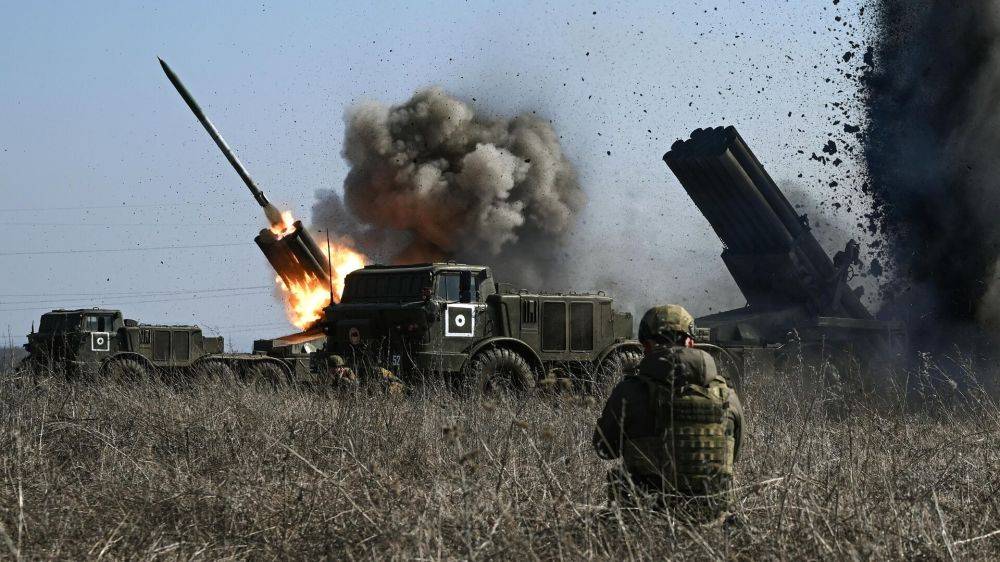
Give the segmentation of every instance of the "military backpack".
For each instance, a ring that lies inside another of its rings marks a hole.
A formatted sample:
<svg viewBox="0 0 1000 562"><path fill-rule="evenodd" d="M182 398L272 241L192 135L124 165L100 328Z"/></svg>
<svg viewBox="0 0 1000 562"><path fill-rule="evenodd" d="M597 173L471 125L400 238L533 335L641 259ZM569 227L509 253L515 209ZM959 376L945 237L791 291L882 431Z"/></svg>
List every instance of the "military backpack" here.
<svg viewBox="0 0 1000 562"><path fill-rule="evenodd" d="M735 442L733 421L730 410L730 390L724 379L717 374L713 358L703 351L681 348L672 348L645 358L634 375L647 386L650 410L655 415L650 426L651 434L632 437L625 448L624 462L631 473L660 478L665 486L685 494L714 494L728 490L732 479Z"/></svg>

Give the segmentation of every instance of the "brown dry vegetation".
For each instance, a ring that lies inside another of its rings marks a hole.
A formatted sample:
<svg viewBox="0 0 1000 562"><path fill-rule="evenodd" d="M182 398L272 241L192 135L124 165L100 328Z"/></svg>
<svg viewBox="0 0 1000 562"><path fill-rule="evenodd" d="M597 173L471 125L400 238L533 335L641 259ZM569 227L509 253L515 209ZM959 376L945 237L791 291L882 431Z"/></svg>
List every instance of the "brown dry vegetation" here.
<svg viewBox="0 0 1000 562"><path fill-rule="evenodd" d="M604 475L608 465L594 457L589 442L600 399L579 395L534 395L522 400L462 398L434 387L413 388L405 395L387 395L378 388L342 393L287 388L275 390L208 382L178 388L162 384L69 383L60 378L7 373L0 384L2 485L0 489L0 557L51 558L432 558L436 559L893 558L984 558L1000 554L998 482L1000 409L980 392L946 398L925 392L923 404L901 399L892 407L874 408L805 372L747 379L743 389L749 435L746 453L738 468L737 513L743 515L743 525L689 525L666 514L605 509Z"/></svg>

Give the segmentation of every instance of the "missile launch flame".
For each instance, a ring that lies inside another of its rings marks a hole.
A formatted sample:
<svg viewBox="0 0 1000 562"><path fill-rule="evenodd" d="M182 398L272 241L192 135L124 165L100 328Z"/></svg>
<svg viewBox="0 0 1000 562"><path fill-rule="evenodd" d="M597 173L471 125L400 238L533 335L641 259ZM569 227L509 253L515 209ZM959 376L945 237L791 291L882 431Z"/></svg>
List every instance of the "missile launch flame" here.
<svg viewBox="0 0 1000 562"><path fill-rule="evenodd" d="M300 221L296 221L291 211L282 211L281 222L263 231L255 240L277 273L275 280L284 301L287 317L292 324L301 329L306 329L322 317L323 309L331 303L331 292L334 302L339 302L343 292L346 274L365 266L367 257L342 241L330 243L329 250L316 244Z"/></svg>
<svg viewBox="0 0 1000 562"><path fill-rule="evenodd" d="M283 297L287 316L290 323L304 331L322 317L323 310L330 304L331 290L327 280L307 272L297 279L290 278L286 281L280 274L275 276L275 282ZM320 249L330 262L332 273L332 289L333 297L337 303L342 297L346 275L355 270L364 267L367 260L364 255L343 244L331 244L329 255L325 247Z"/></svg>
<svg viewBox="0 0 1000 562"><path fill-rule="evenodd" d="M164 60L159 59L161 67L171 83L238 174L263 210L270 226L256 237L255 241L277 273L276 281L284 297L287 314L292 324L304 330L321 318L323 309L330 304L331 296L338 301L343 293L345 275L364 266L368 258L344 243L331 244L329 253L318 246L301 223L296 220L290 211L281 211L269 202L243 165L184 85Z"/></svg>
<svg viewBox="0 0 1000 562"><path fill-rule="evenodd" d="M270 231L279 239L290 233L294 230L294 224L295 220L292 212L288 210L284 211L278 211L275 209L279 217L277 221L271 221Z"/></svg>

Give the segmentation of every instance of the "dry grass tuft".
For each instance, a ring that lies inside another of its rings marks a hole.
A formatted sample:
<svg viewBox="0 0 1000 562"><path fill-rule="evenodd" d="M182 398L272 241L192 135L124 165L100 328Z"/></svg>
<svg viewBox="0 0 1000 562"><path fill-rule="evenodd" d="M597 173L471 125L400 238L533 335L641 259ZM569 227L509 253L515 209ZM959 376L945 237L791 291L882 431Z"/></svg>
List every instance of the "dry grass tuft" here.
<svg viewBox="0 0 1000 562"><path fill-rule="evenodd" d="M0 557L223 558L463 558L571 559L758 558L985 558L1000 553L999 408L982 392L944 397L925 391L922 400L901 399L879 407L850 396L844 383L808 373L749 377L742 391L748 417L749 443L738 473L740 526L687 526L665 514L624 512L603 507L605 465L592 454L589 437L602 400L574 394L537 395L524 398L461 398L441 388L427 387L392 396L374 387L342 394L295 389L272 390L207 382L178 388L150 381L137 386L66 382L60 378L8 373L0 382L0 402L3 406Z"/></svg>

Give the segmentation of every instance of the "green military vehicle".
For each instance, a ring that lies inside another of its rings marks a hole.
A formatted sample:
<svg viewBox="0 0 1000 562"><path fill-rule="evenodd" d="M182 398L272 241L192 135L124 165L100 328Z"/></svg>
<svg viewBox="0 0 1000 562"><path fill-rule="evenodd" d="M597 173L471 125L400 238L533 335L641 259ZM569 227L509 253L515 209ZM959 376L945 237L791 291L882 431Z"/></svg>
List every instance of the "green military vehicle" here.
<svg viewBox="0 0 1000 562"><path fill-rule="evenodd" d="M322 351L326 338L323 332L315 329L276 338L255 340L253 344L253 355L258 356L265 356L279 360L286 366L288 375L295 383L308 385L321 384L324 378L325 369L320 369L320 363L318 359L321 355L318 351Z"/></svg>
<svg viewBox="0 0 1000 562"><path fill-rule="evenodd" d="M633 337L632 315L612 309L612 298L601 293L532 293L496 283L488 266L451 263L432 263L400 266L370 265L347 275L341 302L327 307L322 325L327 334L327 352L341 356L359 374L384 369L401 376L440 373L473 388L529 388L555 370L594 383L616 379L623 369L637 364L641 357L641 346Z"/></svg>
<svg viewBox="0 0 1000 562"><path fill-rule="evenodd" d="M200 327L191 325L163 325L143 324L124 318L119 310L92 308L94 309L55 310L42 315L37 332L33 329L24 347L28 352L27 365L45 372L63 372L70 376L95 375L125 379L134 379L155 375L238 377L276 382L290 381L296 370L296 363L263 354L224 354L224 338L204 336Z"/></svg>
<svg viewBox="0 0 1000 562"><path fill-rule="evenodd" d="M793 365L806 357L810 363L827 363L842 371L859 370L879 374L898 359L907 347L905 327L899 322L876 318L862 302L863 289L849 284L861 268L859 244L852 240L831 257L813 234L806 215L799 215L734 127L693 130L689 139L676 141L663 159L718 235L724 248L720 257L746 299L746 306L696 319L700 340L725 350L743 367L759 366L767 370L776 365Z"/></svg>

